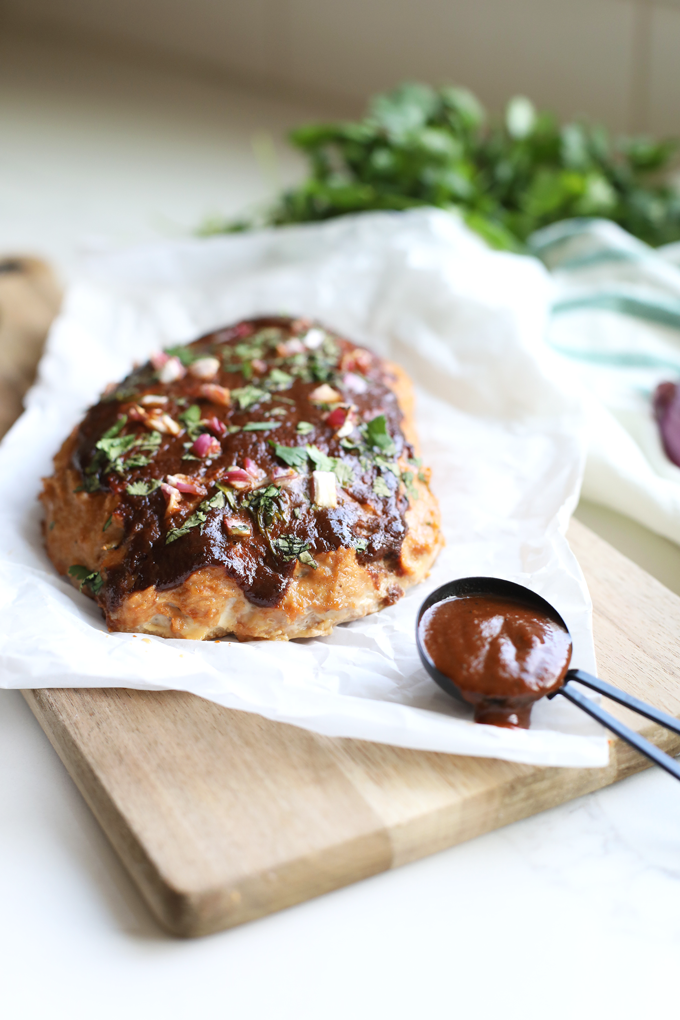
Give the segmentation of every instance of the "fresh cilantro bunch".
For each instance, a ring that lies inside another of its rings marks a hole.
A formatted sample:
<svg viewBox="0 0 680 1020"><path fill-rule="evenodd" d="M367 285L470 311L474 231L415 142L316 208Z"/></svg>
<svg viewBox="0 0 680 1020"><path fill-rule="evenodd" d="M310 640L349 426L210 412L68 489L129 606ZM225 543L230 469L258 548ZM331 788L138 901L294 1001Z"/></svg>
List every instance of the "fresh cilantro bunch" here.
<svg viewBox="0 0 680 1020"><path fill-rule="evenodd" d="M425 205L460 211L469 225L495 247L522 251L532 231L567 217L608 217L653 246L680 239L680 195L667 176L678 147L677 140L654 141L644 137L612 139L603 127L576 120L562 126L552 114L537 112L528 99L516 97L509 102L502 124L491 122L479 101L468 90L448 86L437 89L418 83L404 83L390 93L374 97L362 121L306 125L292 132L291 141L309 160L310 175L301 185L285 191L274 205L258 216L231 224L207 224L203 233L242 230L257 226L319 221L349 213L373 210L399 210Z"/></svg>

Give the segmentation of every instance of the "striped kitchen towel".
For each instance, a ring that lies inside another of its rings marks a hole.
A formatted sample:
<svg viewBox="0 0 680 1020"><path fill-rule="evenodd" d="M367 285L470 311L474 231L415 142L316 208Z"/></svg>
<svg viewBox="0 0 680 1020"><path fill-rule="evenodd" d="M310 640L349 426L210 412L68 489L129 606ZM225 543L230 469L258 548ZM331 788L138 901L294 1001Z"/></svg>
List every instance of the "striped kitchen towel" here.
<svg viewBox="0 0 680 1020"><path fill-rule="evenodd" d="M552 312L548 329L548 343L562 360L566 378L584 389L590 414L590 443L582 495L632 517L657 532L680 544L680 470L665 454L653 410L653 394L660 381L680 382L680 243L654 250L608 220L577 219L559 222L532 235L531 248L551 272L554 284Z"/></svg>

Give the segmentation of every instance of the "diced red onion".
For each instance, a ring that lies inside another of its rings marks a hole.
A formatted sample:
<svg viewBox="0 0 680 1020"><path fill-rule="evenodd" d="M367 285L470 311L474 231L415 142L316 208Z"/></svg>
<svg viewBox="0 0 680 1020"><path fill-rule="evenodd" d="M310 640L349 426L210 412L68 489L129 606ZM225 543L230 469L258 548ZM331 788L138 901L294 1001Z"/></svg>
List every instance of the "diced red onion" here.
<svg viewBox="0 0 680 1020"><path fill-rule="evenodd" d="M166 480L169 485L177 489L179 492L203 496L207 494L207 489L198 480L181 474L175 475L168 475Z"/></svg>
<svg viewBox="0 0 680 1020"><path fill-rule="evenodd" d="M223 519L223 527L231 537L244 537L252 534L252 529L250 524L242 519L224 516Z"/></svg>
<svg viewBox="0 0 680 1020"><path fill-rule="evenodd" d="M260 468L258 464L249 457L244 457L244 468L252 478L259 481L267 474Z"/></svg>
<svg viewBox="0 0 680 1020"><path fill-rule="evenodd" d="M158 377L160 382L164 384L168 384L176 381L184 377L187 372L178 357L171 357L166 361L158 371Z"/></svg>
<svg viewBox="0 0 680 1020"><path fill-rule="evenodd" d="M228 484L237 489L243 489L252 487L253 483L253 478L244 469L237 467L230 467L225 473L223 477Z"/></svg>
<svg viewBox="0 0 680 1020"><path fill-rule="evenodd" d="M220 367L220 363L218 359L210 356L195 360L189 367L188 371L194 377L199 379L206 380L214 378Z"/></svg>
<svg viewBox="0 0 680 1020"><path fill-rule="evenodd" d="M281 343L276 346L276 351L279 357L285 358L296 354L305 353L306 349L299 338L295 337Z"/></svg>
<svg viewBox="0 0 680 1020"><path fill-rule="evenodd" d="M170 416L164 413L160 414L156 411L145 413L144 423L149 429L174 436L178 436L182 430L180 425Z"/></svg>
<svg viewBox="0 0 680 1020"><path fill-rule="evenodd" d="M266 362L262 359L258 358L254 358L251 362L253 369L259 373L265 373L268 367Z"/></svg>
<svg viewBox="0 0 680 1020"><path fill-rule="evenodd" d="M343 377L343 384L346 389L355 394L362 394L366 392L368 388L367 382L360 376L352 372L347 372Z"/></svg>
<svg viewBox="0 0 680 1020"><path fill-rule="evenodd" d="M309 401L317 403L336 403L342 401L342 395L325 382L311 392L309 396Z"/></svg>
<svg viewBox="0 0 680 1020"><path fill-rule="evenodd" d="M218 440L207 433L201 433L194 442L190 451L201 458L218 456L222 452L222 448Z"/></svg>
<svg viewBox="0 0 680 1020"><path fill-rule="evenodd" d="M203 424L218 438L222 438L226 433L227 429L226 424L217 417L213 416L211 418L204 420Z"/></svg>
<svg viewBox="0 0 680 1020"><path fill-rule="evenodd" d="M326 420L328 426L334 429L338 429L343 426L350 410L344 406L339 406L330 412Z"/></svg>
<svg viewBox="0 0 680 1020"><path fill-rule="evenodd" d="M162 351L157 351L152 354L149 360L156 371L159 371L170 359L169 355Z"/></svg>
<svg viewBox="0 0 680 1020"><path fill-rule="evenodd" d="M182 501L180 491L175 487L166 483L162 483L160 487L162 493L166 501L166 515L169 515L175 512L181 507Z"/></svg>
<svg viewBox="0 0 680 1020"><path fill-rule="evenodd" d="M140 398L140 404L145 405L160 405L165 404L168 400L167 396L159 394L146 394Z"/></svg>
<svg viewBox="0 0 680 1020"><path fill-rule="evenodd" d="M670 382L662 382L657 387L653 398L654 411L658 424L665 453L674 465L680 467L680 385Z"/></svg>
<svg viewBox="0 0 680 1020"><path fill-rule="evenodd" d="M200 390L200 395L211 402L223 406L229 406L230 402L230 393L229 389L216 384L206 383L201 385Z"/></svg>
<svg viewBox="0 0 680 1020"><path fill-rule="evenodd" d="M271 479L281 482L285 480L291 480L298 477L298 473L292 468L284 468L276 464L271 471Z"/></svg>
<svg viewBox="0 0 680 1020"><path fill-rule="evenodd" d="M133 404L128 408L127 413L129 420L137 422L145 422L147 417L147 412L143 408L136 404Z"/></svg>

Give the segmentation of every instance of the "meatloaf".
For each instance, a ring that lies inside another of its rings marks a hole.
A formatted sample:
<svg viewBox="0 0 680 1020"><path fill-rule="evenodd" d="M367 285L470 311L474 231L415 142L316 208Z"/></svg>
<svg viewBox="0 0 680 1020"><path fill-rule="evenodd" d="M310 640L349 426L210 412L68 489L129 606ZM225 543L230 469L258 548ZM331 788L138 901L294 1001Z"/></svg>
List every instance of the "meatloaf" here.
<svg viewBox="0 0 680 1020"><path fill-rule="evenodd" d="M442 544L438 507L417 452L411 386L403 370L316 323L301 319L270 317L244 321L204 336L190 344L160 352L102 395L56 454L54 474L43 482L46 551L59 572L100 605L110 630L206 640L232 634L241 639L289 639L328 635L335 626L389 606L426 576Z"/></svg>

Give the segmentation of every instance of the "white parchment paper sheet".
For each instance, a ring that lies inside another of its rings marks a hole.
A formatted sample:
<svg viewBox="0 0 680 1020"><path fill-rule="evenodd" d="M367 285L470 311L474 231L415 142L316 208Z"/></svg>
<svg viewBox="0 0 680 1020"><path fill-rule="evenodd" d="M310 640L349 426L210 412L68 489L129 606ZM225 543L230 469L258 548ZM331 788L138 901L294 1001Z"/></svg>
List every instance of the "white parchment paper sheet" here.
<svg viewBox="0 0 680 1020"><path fill-rule="evenodd" d="M551 283L537 260L492 252L448 214L420 209L409 214L372 214L316 225L240 236L164 244L90 258L52 331L28 408L0 448L0 594L2 629L0 684L10 687L106 686L186 690L216 702L323 733L430 750L553 765L601 766L607 762L607 738L581 713L559 698L536 706L529 731L512 731L471 723L469 713L438 690L421 668L413 639L417 607L431 590L453 577L492 574L526 583L556 605L574 636L574 665L593 670L589 593L563 535L578 496L585 452L582 403L560 382L558 362L543 344ZM253 314L270 312L310 315L404 365L417 386L417 418L425 462L433 466L433 486L441 504L447 545L427 582L383 612L337 628L330 638L295 642L197 643L107 632L97 607L57 575L43 552L37 492L60 443L107 382L118 379L153 350Z"/></svg>

